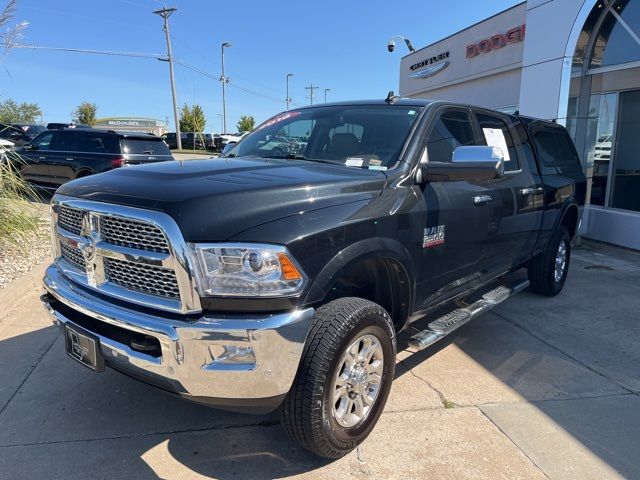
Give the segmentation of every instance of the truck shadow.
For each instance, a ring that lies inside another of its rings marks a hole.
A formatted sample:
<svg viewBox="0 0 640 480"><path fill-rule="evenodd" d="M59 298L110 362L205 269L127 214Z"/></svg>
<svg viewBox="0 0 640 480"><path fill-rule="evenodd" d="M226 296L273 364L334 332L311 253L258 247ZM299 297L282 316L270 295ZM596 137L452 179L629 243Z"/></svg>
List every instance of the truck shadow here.
<svg viewBox="0 0 640 480"><path fill-rule="evenodd" d="M32 478L71 478L80 475L95 478L176 478L186 469L204 476L221 479L282 477L313 472L332 463L306 453L288 439L275 414L254 416L219 411L190 403L112 371L97 375L65 358L60 337L52 326L9 337L0 342L0 365L12 365L11 374L0 375L0 477L24 479L26 470ZM640 448L636 433L640 428L640 411L620 402L640 399L629 391L640 392L640 376L637 366L640 360L640 327L632 317L640 308L637 283L616 275L603 279L599 270L587 270L574 264L574 276L569 279L566 292L551 300L524 292L493 313L486 314L430 348L403 356L396 376L400 378L412 370L457 405L517 404L531 406L556 428L570 434L587 454L628 478L637 477ZM606 303L591 293L594 284L611 299L621 291L626 302ZM403 333L398 337L399 350L406 350L409 334ZM32 364L36 366L23 384L21 378L27 375Z"/></svg>

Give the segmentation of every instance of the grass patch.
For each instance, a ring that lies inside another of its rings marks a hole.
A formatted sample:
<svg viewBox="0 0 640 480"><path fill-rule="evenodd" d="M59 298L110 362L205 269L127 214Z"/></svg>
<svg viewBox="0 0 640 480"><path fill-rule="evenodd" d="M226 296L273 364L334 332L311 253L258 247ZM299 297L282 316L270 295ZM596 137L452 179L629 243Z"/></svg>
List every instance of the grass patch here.
<svg viewBox="0 0 640 480"><path fill-rule="evenodd" d="M442 398L442 402L445 409L452 409L456 407L457 405L453 402L445 398Z"/></svg>

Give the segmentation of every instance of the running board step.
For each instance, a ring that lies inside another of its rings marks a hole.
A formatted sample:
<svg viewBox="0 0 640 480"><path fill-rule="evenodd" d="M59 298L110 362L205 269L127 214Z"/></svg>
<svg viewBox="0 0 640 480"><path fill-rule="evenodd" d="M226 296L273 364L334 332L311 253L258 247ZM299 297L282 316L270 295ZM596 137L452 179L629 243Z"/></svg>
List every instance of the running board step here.
<svg viewBox="0 0 640 480"><path fill-rule="evenodd" d="M466 307L457 309L450 312L430 323L427 328L412 336L409 342L410 346L420 350L426 348L483 313L490 310L507 299L523 290L529 286L529 281L525 280L511 286L501 285L484 294L481 299Z"/></svg>

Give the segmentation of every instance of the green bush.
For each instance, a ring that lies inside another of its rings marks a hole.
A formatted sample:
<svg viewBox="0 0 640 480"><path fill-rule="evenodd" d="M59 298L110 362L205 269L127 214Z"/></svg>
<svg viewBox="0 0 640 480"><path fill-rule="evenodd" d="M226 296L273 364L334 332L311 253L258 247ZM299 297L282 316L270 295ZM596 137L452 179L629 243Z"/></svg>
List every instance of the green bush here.
<svg viewBox="0 0 640 480"><path fill-rule="evenodd" d="M17 153L11 151L4 153L0 153L0 245L9 243L23 245L28 239L30 234L35 231L39 224L39 219L36 209L28 202L39 200L37 193L22 177L19 171L23 160Z"/></svg>

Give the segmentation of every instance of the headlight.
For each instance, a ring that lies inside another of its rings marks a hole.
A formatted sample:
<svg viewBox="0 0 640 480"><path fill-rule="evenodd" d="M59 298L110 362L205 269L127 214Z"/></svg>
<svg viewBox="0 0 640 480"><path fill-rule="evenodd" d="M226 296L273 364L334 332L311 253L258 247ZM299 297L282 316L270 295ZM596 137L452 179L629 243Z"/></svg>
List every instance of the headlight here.
<svg viewBox="0 0 640 480"><path fill-rule="evenodd" d="M251 296L268 297L289 296L300 292L306 283L306 276L285 247L273 245L251 244L191 244L197 263L197 282L199 293L203 296Z"/></svg>

